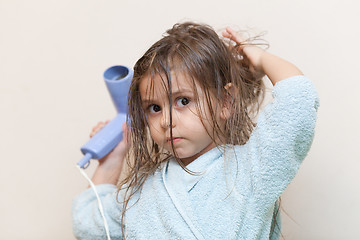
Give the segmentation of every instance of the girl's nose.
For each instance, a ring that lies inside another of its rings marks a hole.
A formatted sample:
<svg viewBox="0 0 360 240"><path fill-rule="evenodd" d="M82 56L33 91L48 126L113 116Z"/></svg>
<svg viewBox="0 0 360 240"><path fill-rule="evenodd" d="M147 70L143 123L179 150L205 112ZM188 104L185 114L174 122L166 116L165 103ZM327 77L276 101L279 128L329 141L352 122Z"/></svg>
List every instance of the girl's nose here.
<svg viewBox="0 0 360 240"><path fill-rule="evenodd" d="M174 119L172 116L170 119L170 110L168 109L163 109L161 119L161 127L164 128L169 128L170 126L170 124L172 128L175 127ZM172 117L172 122L171 120ZM171 121L171 124L170 123Z"/></svg>

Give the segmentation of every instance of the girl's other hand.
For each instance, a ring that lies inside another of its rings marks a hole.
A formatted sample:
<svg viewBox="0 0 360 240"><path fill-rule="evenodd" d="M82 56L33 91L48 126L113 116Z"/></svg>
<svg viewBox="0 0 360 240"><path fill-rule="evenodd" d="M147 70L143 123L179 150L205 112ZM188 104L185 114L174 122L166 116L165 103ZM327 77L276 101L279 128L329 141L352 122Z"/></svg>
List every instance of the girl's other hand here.
<svg viewBox="0 0 360 240"><path fill-rule="evenodd" d="M249 61L250 69L256 73L264 74L268 76L273 85L282 80L290 77L298 75L302 75L302 73L296 66L289 62L281 58L267 52L255 45L248 44L241 36L240 34L236 32L228 26L222 34L224 37L229 39L239 45L239 51L243 53L244 57Z"/></svg>
<svg viewBox="0 0 360 240"><path fill-rule="evenodd" d="M262 60L263 54L264 56L265 51L259 47L255 45L248 44L239 33L238 33L229 27L227 27L225 31L222 33L223 37L227 38L230 40L235 42L239 47L238 49L243 53L250 62L250 69L257 72L263 73Z"/></svg>

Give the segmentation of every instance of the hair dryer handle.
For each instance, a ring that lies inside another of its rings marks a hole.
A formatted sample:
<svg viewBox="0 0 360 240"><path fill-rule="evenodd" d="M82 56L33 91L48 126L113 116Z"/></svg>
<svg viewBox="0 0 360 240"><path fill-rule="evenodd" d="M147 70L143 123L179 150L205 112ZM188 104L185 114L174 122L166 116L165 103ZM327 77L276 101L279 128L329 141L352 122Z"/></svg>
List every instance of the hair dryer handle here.
<svg viewBox="0 0 360 240"><path fill-rule="evenodd" d="M81 152L86 156L77 164L84 169L86 165L91 159L101 159L106 155L122 140L123 136L122 126L125 121L126 123L126 114L118 114L114 119L109 122L106 126L97 133L81 148Z"/></svg>

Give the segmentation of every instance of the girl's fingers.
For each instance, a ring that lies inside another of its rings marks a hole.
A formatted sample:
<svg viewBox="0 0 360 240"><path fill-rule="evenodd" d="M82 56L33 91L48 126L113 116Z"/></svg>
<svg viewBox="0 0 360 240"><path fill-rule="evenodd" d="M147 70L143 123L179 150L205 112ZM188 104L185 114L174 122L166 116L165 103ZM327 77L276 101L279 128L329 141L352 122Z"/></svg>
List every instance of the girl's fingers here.
<svg viewBox="0 0 360 240"><path fill-rule="evenodd" d="M98 122L98 124L92 128L92 130L90 134L90 138L92 137L106 125L109 121L109 120L104 123L105 122Z"/></svg>
<svg viewBox="0 0 360 240"><path fill-rule="evenodd" d="M222 34L224 37L229 39L233 41L238 44L245 42L245 40L240 36L241 35L229 27L228 27L225 29L227 30L222 33Z"/></svg>

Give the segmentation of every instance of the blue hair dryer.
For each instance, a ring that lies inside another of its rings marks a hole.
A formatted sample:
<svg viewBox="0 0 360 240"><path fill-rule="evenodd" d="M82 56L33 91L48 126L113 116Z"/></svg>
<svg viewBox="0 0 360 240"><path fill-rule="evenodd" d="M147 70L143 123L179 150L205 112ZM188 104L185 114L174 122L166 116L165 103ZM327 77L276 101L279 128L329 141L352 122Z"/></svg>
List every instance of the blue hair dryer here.
<svg viewBox="0 0 360 240"><path fill-rule="evenodd" d="M122 126L126 119L127 111L128 113L127 97L131 81L133 76L133 72L130 68L123 66L112 66L104 72L104 79L108 90L118 113L116 117L112 120L102 129L91 138L81 149L84 156L77 164L82 168L86 168L89 164L91 159L100 159L110 152L122 139Z"/></svg>

